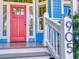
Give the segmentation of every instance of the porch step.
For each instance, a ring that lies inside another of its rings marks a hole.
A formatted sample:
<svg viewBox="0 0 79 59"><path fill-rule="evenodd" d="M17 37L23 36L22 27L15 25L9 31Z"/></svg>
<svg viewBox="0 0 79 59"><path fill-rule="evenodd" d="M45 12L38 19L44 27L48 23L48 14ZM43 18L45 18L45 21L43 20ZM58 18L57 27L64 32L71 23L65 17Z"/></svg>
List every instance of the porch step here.
<svg viewBox="0 0 79 59"><path fill-rule="evenodd" d="M2 58L7 59L15 59L19 58L17 59L24 58L27 59L25 58L29 58L33 57L31 58L42 57L49 57L50 55L48 52L48 50L45 46L44 48L42 47L38 48L23 48L11 49L0 49L0 59L4 59Z"/></svg>
<svg viewBox="0 0 79 59"><path fill-rule="evenodd" d="M49 57L50 55L46 52L34 52L32 53L20 53L12 54L8 54L0 55L0 59L13 59L26 58L33 58L37 57L35 58L40 57Z"/></svg>
<svg viewBox="0 0 79 59"><path fill-rule="evenodd" d="M12 59L49 59L49 56L42 56L40 57L30 57L26 58L28 57L18 58L9 58Z"/></svg>

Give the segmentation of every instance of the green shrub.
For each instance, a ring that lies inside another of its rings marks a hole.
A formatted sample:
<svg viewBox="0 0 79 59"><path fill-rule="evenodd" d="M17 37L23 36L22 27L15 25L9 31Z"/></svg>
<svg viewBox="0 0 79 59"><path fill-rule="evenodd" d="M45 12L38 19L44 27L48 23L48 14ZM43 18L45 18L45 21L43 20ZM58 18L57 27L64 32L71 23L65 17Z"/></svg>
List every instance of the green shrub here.
<svg viewBox="0 0 79 59"><path fill-rule="evenodd" d="M73 31L74 35L78 35L79 33L79 13L74 16L73 17Z"/></svg>
<svg viewBox="0 0 79 59"><path fill-rule="evenodd" d="M73 17L73 32L74 36L79 35L79 13L74 16ZM79 41L77 41L74 37L74 49L73 47L74 55L74 59L79 59Z"/></svg>

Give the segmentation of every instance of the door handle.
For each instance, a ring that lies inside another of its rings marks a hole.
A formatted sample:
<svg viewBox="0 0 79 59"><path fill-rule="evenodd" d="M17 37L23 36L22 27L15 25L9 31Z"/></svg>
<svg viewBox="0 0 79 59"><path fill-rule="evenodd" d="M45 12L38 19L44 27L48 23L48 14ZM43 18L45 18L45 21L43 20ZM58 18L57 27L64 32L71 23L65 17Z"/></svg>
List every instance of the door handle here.
<svg viewBox="0 0 79 59"><path fill-rule="evenodd" d="M24 22L24 25L26 25L26 22Z"/></svg>
<svg viewBox="0 0 79 59"><path fill-rule="evenodd" d="M26 25L25 23L24 25Z"/></svg>

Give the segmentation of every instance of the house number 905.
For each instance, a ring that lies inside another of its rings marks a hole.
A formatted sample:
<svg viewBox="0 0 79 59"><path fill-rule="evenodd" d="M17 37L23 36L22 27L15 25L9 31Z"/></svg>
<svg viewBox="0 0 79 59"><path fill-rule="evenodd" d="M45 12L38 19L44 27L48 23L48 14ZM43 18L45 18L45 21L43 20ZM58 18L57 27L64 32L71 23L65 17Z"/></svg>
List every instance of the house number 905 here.
<svg viewBox="0 0 79 59"><path fill-rule="evenodd" d="M71 32L72 30L72 22L71 21L67 21L66 23L67 33L65 35L65 39L67 42L66 47L67 45L67 53L72 53L73 51L73 42L72 44L73 40L73 33Z"/></svg>

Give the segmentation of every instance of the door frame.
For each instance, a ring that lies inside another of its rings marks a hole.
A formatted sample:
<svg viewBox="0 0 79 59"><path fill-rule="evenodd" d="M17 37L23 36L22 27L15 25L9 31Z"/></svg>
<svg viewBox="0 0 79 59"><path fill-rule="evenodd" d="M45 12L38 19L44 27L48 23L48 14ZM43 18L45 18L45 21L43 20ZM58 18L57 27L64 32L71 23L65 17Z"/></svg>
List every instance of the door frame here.
<svg viewBox="0 0 79 59"><path fill-rule="evenodd" d="M26 27L27 31L26 30L27 34L26 40L27 39L26 41L29 41L29 38L37 38L34 36L36 36L35 32L36 34L35 27L35 4L34 3L36 2L32 3L28 4L30 3L23 3L11 2L5 2L2 4L7 5L7 24L8 22L7 27L7 37L6 35L7 42L10 42L10 6L11 4L18 5L26 5L27 9L26 7L27 12L26 10L26 15L29 15L29 7L32 6L33 8L33 17L34 21L33 19L34 25L32 26L34 26L33 30L34 34L33 36L29 36L29 16L26 17L26 25L27 23ZM33 40L36 41L36 40L37 39ZM33 1L34 1L35 0L33 0ZM2 35L2 37L3 37L3 36Z"/></svg>

